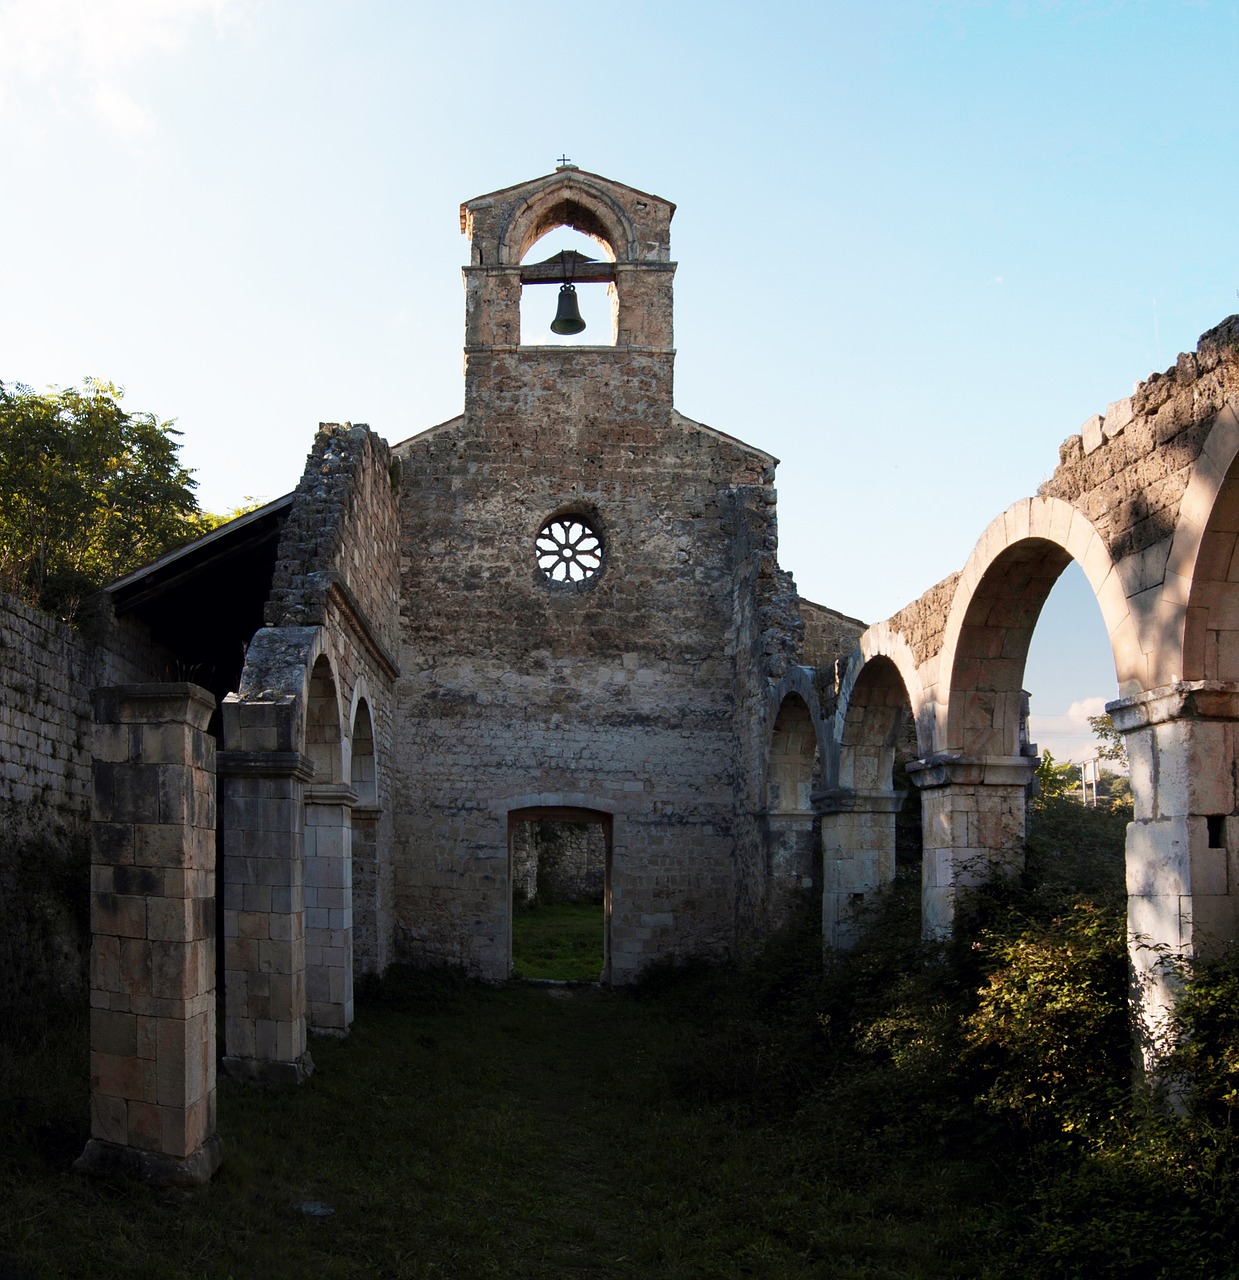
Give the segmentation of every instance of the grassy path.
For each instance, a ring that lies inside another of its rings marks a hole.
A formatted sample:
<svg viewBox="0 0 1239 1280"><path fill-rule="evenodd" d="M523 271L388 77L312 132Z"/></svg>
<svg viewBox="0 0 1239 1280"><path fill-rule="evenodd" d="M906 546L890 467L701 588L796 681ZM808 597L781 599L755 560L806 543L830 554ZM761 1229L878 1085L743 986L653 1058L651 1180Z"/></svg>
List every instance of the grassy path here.
<svg viewBox="0 0 1239 1280"><path fill-rule="evenodd" d="M950 1174L874 1173L848 1139L778 1120L759 1120L732 1102L706 1103L681 1087L700 1027L656 1001L589 989L487 988L400 974L361 1004L353 1033L347 1041L313 1040L317 1072L303 1089L273 1094L226 1082L220 1088L220 1124L227 1160L209 1191L187 1199L164 1198L125 1185L85 1181L65 1169L85 1138L85 1092L68 1075L24 1103L25 1122L5 1125L7 1149L0 1156L0 1276L430 1277L651 1277L894 1278L979 1275L977 1267L949 1253L960 1223L949 1202ZM331 1216L311 1218L296 1207L309 1200L331 1205Z"/></svg>

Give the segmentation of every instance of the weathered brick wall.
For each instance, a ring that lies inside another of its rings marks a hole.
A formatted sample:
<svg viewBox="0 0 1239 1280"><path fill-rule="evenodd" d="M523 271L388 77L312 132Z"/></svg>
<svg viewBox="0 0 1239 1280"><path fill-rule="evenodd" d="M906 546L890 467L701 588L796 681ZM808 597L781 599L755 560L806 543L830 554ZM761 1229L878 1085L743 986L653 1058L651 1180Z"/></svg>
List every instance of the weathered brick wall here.
<svg viewBox="0 0 1239 1280"><path fill-rule="evenodd" d="M738 579L756 584L736 550L734 506L739 491L768 491L773 461L769 456L672 413L670 351L504 349L468 352L466 414L396 447L402 462L403 635L399 705L397 860L399 946L409 958L461 963L492 978L507 976L508 873L506 811L532 803L574 804L614 813L612 962L622 981L655 954L724 953L735 937L737 707L734 689L739 658L734 596ZM605 540L604 569L587 589L556 588L543 580L534 556L535 537L548 517L566 510L585 516ZM760 501L763 546L767 503Z"/></svg>
<svg viewBox="0 0 1239 1280"><path fill-rule="evenodd" d="M122 629L103 614L91 619L92 630L110 648L12 596L0 595L0 838L0 1010L20 1000L24 991L67 991L81 986L88 935L88 828L91 790L90 728L92 720L90 692L95 685L111 681L157 678L166 660L139 628Z"/></svg>
<svg viewBox="0 0 1239 1280"><path fill-rule="evenodd" d="M801 599L800 614L804 629L801 663L816 668L832 667L839 659L845 659L865 629L865 623L817 603Z"/></svg>

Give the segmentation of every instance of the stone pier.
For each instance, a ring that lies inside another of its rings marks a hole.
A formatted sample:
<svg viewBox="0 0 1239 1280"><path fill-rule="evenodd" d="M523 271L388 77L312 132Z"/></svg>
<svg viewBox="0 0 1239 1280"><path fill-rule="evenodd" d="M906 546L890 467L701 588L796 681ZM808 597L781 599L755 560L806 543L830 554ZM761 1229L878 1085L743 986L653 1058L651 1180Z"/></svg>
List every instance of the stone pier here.
<svg viewBox="0 0 1239 1280"><path fill-rule="evenodd" d="M306 952L305 931L304 788L313 774L313 762L294 748L294 704L235 701L232 695L223 704L225 750L220 757L223 803L225 994L225 1070L231 1075L283 1084L301 1083L313 1070L306 1044Z"/></svg>
<svg viewBox="0 0 1239 1280"><path fill-rule="evenodd" d="M1129 948L1135 981L1145 1066L1152 1066L1163 1043L1177 983L1174 959L1207 958L1234 937L1239 920L1239 817L1236 790L1236 735L1239 730L1239 685L1231 682L1181 682L1107 704L1115 727L1125 735L1135 807L1126 842Z"/></svg>
<svg viewBox="0 0 1239 1280"><path fill-rule="evenodd" d="M966 756L941 754L907 764L907 772L922 793L923 838L922 929L926 939L944 939L952 933L960 891L990 882L999 875L1016 874L1023 869L1026 788L1034 772L1035 760L1021 756Z"/></svg>
<svg viewBox="0 0 1239 1280"><path fill-rule="evenodd" d="M208 692L189 683L111 687L94 692L91 902L91 1137L75 1169L120 1169L164 1184L191 1185L208 1181L223 1158L216 1131L215 918L215 742L205 731L216 702Z"/></svg>
<svg viewBox="0 0 1239 1280"><path fill-rule="evenodd" d="M822 915L823 945L827 951L852 946L858 933L858 912L878 889L892 881L895 873L895 822L906 793L889 790L853 790L837 789L815 794L814 804L821 817L821 840L823 855L823 892Z"/></svg>

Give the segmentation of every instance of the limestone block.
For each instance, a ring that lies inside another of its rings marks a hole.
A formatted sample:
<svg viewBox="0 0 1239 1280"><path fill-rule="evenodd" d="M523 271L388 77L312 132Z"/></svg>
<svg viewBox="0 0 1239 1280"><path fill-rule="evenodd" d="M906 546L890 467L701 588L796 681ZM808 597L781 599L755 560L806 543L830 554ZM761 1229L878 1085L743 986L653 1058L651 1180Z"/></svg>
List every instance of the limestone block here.
<svg viewBox="0 0 1239 1280"><path fill-rule="evenodd" d="M1129 824L1127 832L1126 857L1127 892L1134 897L1174 899L1191 891L1190 876L1190 836L1188 818L1177 816Z"/></svg>
<svg viewBox="0 0 1239 1280"><path fill-rule="evenodd" d="M1101 415L1095 414L1082 425L1080 432L1085 455L1091 454L1101 446L1104 441L1103 428L1103 419Z"/></svg>

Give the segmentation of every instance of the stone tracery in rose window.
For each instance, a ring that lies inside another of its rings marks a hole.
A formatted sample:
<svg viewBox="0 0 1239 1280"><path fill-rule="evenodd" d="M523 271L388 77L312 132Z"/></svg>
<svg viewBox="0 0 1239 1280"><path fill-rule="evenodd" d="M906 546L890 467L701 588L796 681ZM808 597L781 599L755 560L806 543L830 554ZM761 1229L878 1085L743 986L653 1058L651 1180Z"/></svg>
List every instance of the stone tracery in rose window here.
<svg viewBox="0 0 1239 1280"><path fill-rule="evenodd" d="M545 524L536 539L537 562L544 576L554 583L575 584L586 582L598 574L602 561L602 542L600 537L580 516L570 515L553 518Z"/></svg>

